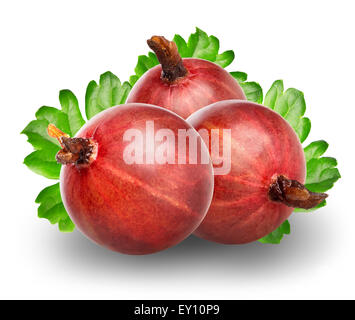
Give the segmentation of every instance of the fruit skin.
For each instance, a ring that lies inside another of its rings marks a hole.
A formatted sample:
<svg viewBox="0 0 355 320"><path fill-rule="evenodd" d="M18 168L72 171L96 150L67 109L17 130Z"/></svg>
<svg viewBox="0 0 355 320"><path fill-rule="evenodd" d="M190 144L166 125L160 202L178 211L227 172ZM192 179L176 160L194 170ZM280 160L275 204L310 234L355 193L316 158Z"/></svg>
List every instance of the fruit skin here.
<svg viewBox="0 0 355 320"><path fill-rule="evenodd" d="M268 196L268 192L270 185L277 175L283 175L290 179L304 183L306 171L304 153L300 141L292 128L279 114L268 108L251 102L230 100L219 102L199 110L187 119L197 130L204 128L210 130L214 128L220 128L231 129L232 146L231 151L231 170L228 175L215 175L215 186L213 198L210 208L205 218L194 234L208 240L228 244L240 244L254 241L272 232L289 217L293 209L281 203L271 201ZM213 161L214 155L211 155Z"/></svg>
<svg viewBox="0 0 355 320"><path fill-rule="evenodd" d="M208 105L218 101L232 99L237 99L246 100L244 92L237 82L229 73L219 66L209 61L200 59L190 58L183 58L183 64L187 71L187 76L179 78L172 83L162 80L161 75L163 66L159 65L147 71L137 82L133 87L127 99L127 103L132 102L148 103L166 108L176 113L182 117L186 118L197 110Z"/></svg>
<svg viewBox="0 0 355 320"><path fill-rule="evenodd" d="M96 159L87 167L79 169L74 165L66 165L62 166L60 182L62 198L66 209L78 229L93 241L110 249L127 254L147 254L156 252L175 245L191 234L205 216L213 195L213 168L211 163L193 165L163 164L126 164L123 159L123 150L127 143L123 141L123 133L130 128L145 130L145 120L154 120L155 129L168 128L175 132L179 129L192 128L186 121L165 109L143 104L128 104L108 109L92 118L79 132L75 137L90 138L97 142L98 150ZM202 142L204 152L209 153Z"/></svg>

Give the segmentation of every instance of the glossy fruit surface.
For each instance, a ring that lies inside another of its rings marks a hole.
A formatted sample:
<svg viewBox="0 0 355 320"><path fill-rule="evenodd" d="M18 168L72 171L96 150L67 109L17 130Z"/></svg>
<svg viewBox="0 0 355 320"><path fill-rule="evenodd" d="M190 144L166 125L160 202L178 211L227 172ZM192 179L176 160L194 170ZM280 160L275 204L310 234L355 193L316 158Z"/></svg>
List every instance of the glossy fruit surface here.
<svg viewBox="0 0 355 320"><path fill-rule="evenodd" d="M139 102L152 104L166 108L185 118L197 110L212 103L222 100L233 99L245 99L245 96L240 86L230 74L214 63L205 60L197 59L187 58L182 60L188 72L186 76L177 80L172 84L164 82L161 78L162 66L156 66L145 73L139 81L135 84L128 97L127 102Z"/></svg>
<svg viewBox="0 0 355 320"><path fill-rule="evenodd" d="M218 101L232 99L246 99L242 89L234 78L226 71L218 65L206 60L191 58L187 58L181 59L177 52L175 44L161 37L153 37L155 42L148 42L155 51L161 64L147 71L138 81L132 89L127 99L127 102L133 102L148 103L166 108L176 113L182 117L186 118L198 109ZM164 50L160 51L163 46ZM165 54L169 51L169 55Z"/></svg>
<svg viewBox="0 0 355 320"><path fill-rule="evenodd" d="M302 147L296 134L290 125L279 115L271 109L251 102L230 100L219 102L198 111L187 119L197 130L204 129L231 129L231 169L228 174L215 176L215 186L213 199L206 217L195 233L199 237L209 240L229 244L239 244L254 241L270 233L289 217L293 210L289 205L298 204L306 206L315 205L301 202L308 196L313 196L308 190L301 186L305 181L305 160ZM212 151L212 161L218 156ZM319 198L317 203L323 200Z"/></svg>
<svg viewBox="0 0 355 320"><path fill-rule="evenodd" d="M61 192L64 205L78 229L95 242L113 250L129 254L144 254L153 253L175 245L192 233L205 216L211 200L213 191L213 170L211 162L204 164L159 164L155 161L147 164L146 158L152 156L152 146L147 137L147 121L154 124L155 133L162 129L168 129L176 135L179 129L192 129L194 135L200 139L197 133L185 120L164 109L144 104L128 104L108 109L92 118L79 132L68 147L64 146L64 153L56 155L59 162L67 161L61 172ZM142 133L144 163L127 164L124 155L130 142L123 138L128 129ZM90 141L96 148L84 148L80 155L91 153L89 161L80 161L75 158L76 164L69 163L67 154L69 149L82 141ZM208 151L202 142L202 152L208 155ZM156 149L162 144L155 140L153 144ZM177 143L172 145L177 157Z"/></svg>

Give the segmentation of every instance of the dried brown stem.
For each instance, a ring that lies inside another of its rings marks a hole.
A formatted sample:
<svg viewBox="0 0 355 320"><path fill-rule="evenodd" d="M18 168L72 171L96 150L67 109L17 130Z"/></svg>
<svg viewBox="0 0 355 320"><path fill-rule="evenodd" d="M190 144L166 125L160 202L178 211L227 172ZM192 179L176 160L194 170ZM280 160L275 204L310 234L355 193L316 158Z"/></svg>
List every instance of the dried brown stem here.
<svg viewBox="0 0 355 320"><path fill-rule="evenodd" d="M162 74L161 79L170 83L175 81L177 79L186 76L187 72L186 68L184 67L182 59L178 51L177 47L175 43L166 39L162 36L154 36L147 40L148 45L155 53L162 67Z"/></svg>
<svg viewBox="0 0 355 320"><path fill-rule="evenodd" d="M270 186L269 191L269 196L270 200L282 203L290 207L297 208L310 209L316 206L322 202L328 195L324 193L315 193L310 191L302 184L295 180L291 180L280 174L273 182Z"/></svg>
<svg viewBox="0 0 355 320"><path fill-rule="evenodd" d="M68 164L74 164L78 167L83 167L89 164L93 161L96 156L97 147L95 142L91 139L83 138L71 138L66 134L52 124L48 124L48 133L51 137L56 138L59 142L62 148L56 155L57 162L65 165Z"/></svg>

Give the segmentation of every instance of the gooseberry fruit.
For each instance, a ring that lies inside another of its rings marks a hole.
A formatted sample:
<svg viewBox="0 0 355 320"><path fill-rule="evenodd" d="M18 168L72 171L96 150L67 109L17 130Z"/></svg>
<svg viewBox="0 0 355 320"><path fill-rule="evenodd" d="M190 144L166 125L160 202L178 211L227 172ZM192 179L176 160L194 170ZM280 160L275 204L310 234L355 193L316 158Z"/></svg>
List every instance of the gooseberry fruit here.
<svg viewBox="0 0 355 320"><path fill-rule="evenodd" d="M230 99L246 99L242 89L234 78L226 71L215 63L206 60L191 58L186 58L182 59L178 52L176 44L160 36L154 36L146 42L155 53L160 63L160 64L147 71L137 82L133 87L127 99L127 102L136 102L152 104L166 108L176 113L182 117L186 118L195 111L203 107L218 101Z"/></svg>
<svg viewBox="0 0 355 320"><path fill-rule="evenodd" d="M78 229L94 242L113 250L128 254L147 254L156 252L175 245L191 234L203 219L208 209L213 193L213 169L207 148L198 134L184 119L165 109L149 105L136 103L123 105L108 109L93 117L72 139L51 124L48 128L49 135L59 140L62 148L56 156L58 162L63 163L60 179L61 194L65 208ZM175 141L185 129L188 133L184 141L200 141L197 152L205 158L205 162L189 163L189 147L186 148L186 156L180 152L181 141Z"/></svg>
<svg viewBox="0 0 355 320"><path fill-rule="evenodd" d="M311 192L304 187L306 170L304 153L300 141L291 126L278 114L272 110L260 105L246 101L231 100L218 102L197 111L186 120L200 132L224 129L223 136L230 132L230 140L226 144L220 132L219 139L224 153L230 154L230 159L223 158L223 161L230 161L230 169L228 173L215 176L215 185L213 199L209 210L204 220L194 233L199 237L224 244L239 244L251 242L263 237L273 231L290 216L294 208L312 208L324 200L328 195ZM204 135L204 139L211 152L211 157L216 171L216 160L220 158L220 153L217 149L209 147L210 136Z"/></svg>

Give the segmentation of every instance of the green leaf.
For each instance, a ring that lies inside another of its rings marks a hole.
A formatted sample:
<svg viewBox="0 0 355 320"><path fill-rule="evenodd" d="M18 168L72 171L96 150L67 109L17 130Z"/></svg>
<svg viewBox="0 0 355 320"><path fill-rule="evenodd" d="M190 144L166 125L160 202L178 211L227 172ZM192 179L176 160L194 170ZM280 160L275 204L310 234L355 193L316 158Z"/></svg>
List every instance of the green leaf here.
<svg viewBox="0 0 355 320"><path fill-rule="evenodd" d="M59 148L58 149L40 150L35 151L28 155L24 160L24 164L32 171L49 179L59 179L61 165L56 162L55 157L56 153Z"/></svg>
<svg viewBox="0 0 355 320"><path fill-rule="evenodd" d="M235 56L233 51L229 50L219 54L219 40L213 35L209 36L202 30L196 27L196 32L190 35L187 43L180 35L175 35L173 39L177 46L180 54L183 58L188 57L198 58L208 60L214 62L224 68L232 63Z"/></svg>
<svg viewBox="0 0 355 320"><path fill-rule="evenodd" d="M260 242L266 244L266 243L275 244L279 244L284 236L286 234L290 234L290 224L287 219L286 221L281 224L277 229L266 236L258 240Z"/></svg>
<svg viewBox="0 0 355 320"><path fill-rule="evenodd" d="M245 82L247 79L247 74L243 72L237 71L235 72L230 72L230 73L238 82L239 83Z"/></svg>
<svg viewBox="0 0 355 320"><path fill-rule="evenodd" d="M37 120L31 121L21 133L26 134L28 138L28 142L31 143L36 150L45 150L54 146L58 146L57 147L56 153L59 149L59 143L54 139L49 136L47 132L47 127L49 123L53 123L55 125L63 131L70 134L69 124L67 115L61 111L55 108L43 106L36 112L36 116Z"/></svg>
<svg viewBox="0 0 355 320"><path fill-rule="evenodd" d="M325 153L328 148L329 144L326 141L322 140L318 140L320 141L315 141L311 143L306 147L304 149L305 157L307 162L312 159L314 158L318 158Z"/></svg>
<svg viewBox="0 0 355 320"><path fill-rule="evenodd" d="M78 106L78 101L72 92L68 90L64 90L60 92L59 98L62 106L62 110L46 106L41 107L36 113L36 119L30 122L21 133L27 135L29 144L30 142L36 151L33 152L24 159L24 164L30 169L36 173L50 179L58 179L61 167L57 162L55 157L60 148L59 143L53 138L49 137L47 130L48 124L52 123L61 130L72 136L77 132L84 123L83 119Z"/></svg>
<svg viewBox="0 0 355 320"><path fill-rule="evenodd" d="M28 142L33 146L35 150L47 150L48 148L52 148L56 146L57 148L56 153L59 149L59 143L54 139L49 136L47 132L47 127L50 122L44 119L39 120L34 120L29 123L21 133L26 134L28 138Z"/></svg>
<svg viewBox="0 0 355 320"><path fill-rule="evenodd" d="M86 92L85 99L85 109L87 118L90 119L97 114L102 111L113 106L119 105L125 103L129 92L131 89L131 85L127 82L122 83L117 76L110 72L106 72L100 76L99 85L95 81L91 81L88 85Z"/></svg>
<svg viewBox="0 0 355 320"><path fill-rule="evenodd" d="M263 101L263 92L261 87L258 83L254 82L241 82L240 85L242 88L246 96L247 100L261 104Z"/></svg>
<svg viewBox="0 0 355 320"><path fill-rule="evenodd" d="M189 57L191 57L191 51L186 42L180 35L176 34L173 39L173 41L177 46L179 53L182 58Z"/></svg>
<svg viewBox="0 0 355 320"><path fill-rule="evenodd" d="M147 71L153 67L159 64L159 62L156 56L153 52L149 52L147 56L143 55L138 56L138 61L136 66L134 70L135 70L135 76L131 76L130 79L130 85L133 86L140 77Z"/></svg>
<svg viewBox="0 0 355 320"><path fill-rule="evenodd" d="M299 137L301 142L304 142L308 136L310 132L311 126L311 122L309 118L305 117L304 117L299 120L297 127L294 128L296 132Z"/></svg>
<svg viewBox="0 0 355 320"><path fill-rule="evenodd" d="M297 89L291 88L287 89L284 93L284 88L282 80L276 80L272 85L266 95L264 104L272 109L277 112L287 120L293 128L302 142L308 137L311 127L311 123L309 119L303 116L306 110L306 105L303 93Z"/></svg>
<svg viewBox="0 0 355 320"><path fill-rule="evenodd" d="M233 51L231 50L229 50L217 55L216 58L215 63L219 65L223 68L224 68L231 64L235 57L235 55Z"/></svg>
<svg viewBox="0 0 355 320"><path fill-rule="evenodd" d="M48 135L47 130L48 124L52 123L65 132L70 132L68 118L66 114L59 110L51 107L47 107L43 106L36 113L37 120L31 121L22 132L22 133L27 135L29 144L31 143L36 151L27 156L24 160L24 164L30 169L36 173L50 179L59 179L60 166L56 161L55 156L60 148L59 143Z"/></svg>
<svg viewBox="0 0 355 320"><path fill-rule="evenodd" d="M73 222L72 221L69 216L66 218L64 218L59 221L58 226L60 231L63 232L73 232L75 228L75 226ZM65 210L64 206L62 206L61 211L64 209Z"/></svg>
<svg viewBox="0 0 355 320"><path fill-rule="evenodd" d="M306 187L310 190L314 192L325 192L332 188L335 182L341 177L339 172L337 168L334 167L337 165L336 159L327 157L320 158L326 151L329 146L327 142L323 140L315 141L304 148L304 151L307 164L307 170ZM326 200L325 200L317 206L311 209L306 210L306 209L297 208L293 211L298 212L311 212L323 207L327 205Z"/></svg>
<svg viewBox="0 0 355 320"><path fill-rule="evenodd" d="M149 52L147 56L142 55L138 57L138 62L135 69L136 75L140 77L141 76L149 69L159 64L159 62L156 56L153 52Z"/></svg>
<svg viewBox="0 0 355 320"><path fill-rule="evenodd" d="M69 125L68 114L55 108L43 106L37 111L35 115L38 120L45 120L46 123L52 123L61 128L62 131L68 133L68 134L72 134L72 132ZM51 143L55 143L59 144L56 140L51 138L47 135L45 136L53 142ZM45 129L47 130L47 125Z"/></svg>
<svg viewBox="0 0 355 320"><path fill-rule="evenodd" d="M272 109L274 109L277 99L282 95L284 90L283 82L282 80L278 80L274 82L268 92L266 93L265 98L264 105L269 107Z"/></svg>
<svg viewBox="0 0 355 320"><path fill-rule="evenodd" d="M51 224L58 224L59 230L63 232L72 232L75 227L73 223L67 213L62 202L60 192L59 183L57 183L48 187L47 187L40 192L35 201L36 203L40 204L38 211L38 217L48 219Z"/></svg>
<svg viewBox="0 0 355 320"><path fill-rule="evenodd" d="M52 123L61 130L73 136L81 127L85 122L82 116L79 108L77 99L71 91L64 90L59 93L59 98L62 110L51 107L43 106L36 113L36 119L30 122L21 133L27 135L28 141L34 147L35 151L28 155L24 160L25 165L34 172L50 179L59 179L61 165L57 163L55 156L60 149L59 143L54 139L49 136L47 130L48 124ZM37 196L36 203L40 203L38 211L38 216L42 218L47 218L52 224L57 223L60 231L67 232L73 231L74 225L67 213L62 202L59 189L59 183L46 188Z"/></svg>
<svg viewBox="0 0 355 320"><path fill-rule="evenodd" d="M329 157L320 157L325 153L329 146L327 142L323 140L315 141L304 148L304 151L307 164L307 174L305 186L311 191L316 192L325 192L332 188L335 182L341 177L339 171L336 167L337 163L336 159ZM326 201L324 201L314 208L306 210L305 209L297 208L293 211L298 212L311 212L323 207L326 206Z"/></svg>
<svg viewBox="0 0 355 320"><path fill-rule="evenodd" d="M130 76L129 80L129 84L132 86L138 81L139 77L137 75L134 75Z"/></svg>
<svg viewBox="0 0 355 320"><path fill-rule="evenodd" d="M61 90L59 96L60 103L62 107L62 111L66 114L69 122L70 132L65 132L68 134L72 136L76 136L75 135L79 129L83 126L85 122L80 111L78 101L75 95L69 90Z"/></svg>
<svg viewBox="0 0 355 320"><path fill-rule="evenodd" d="M334 184L341 176L337 168L337 159L330 157L320 157L325 153L328 148L328 143L322 139L318 141L314 141L304 148L305 155L307 164L307 173L306 182L305 186L311 191L316 192L325 192L332 188Z"/></svg>
<svg viewBox="0 0 355 320"><path fill-rule="evenodd" d="M237 71L235 72L230 72L231 75L236 79L243 90L246 96L247 100L261 104L263 101L263 91L260 85L256 82L246 82L247 78L247 74L243 72Z"/></svg>
<svg viewBox="0 0 355 320"><path fill-rule="evenodd" d="M315 192L325 192L333 187L334 183L341 177L339 172L337 168L337 162L335 158L327 157L320 158L313 158L307 162L307 176L305 185L310 191Z"/></svg>
<svg viewBox="0 0 355 320"><path fill-rule="evenodd" d="M191 57L203 59L215 62L219 49L219 41L216 37L212 36L208 36L205 32L198 28L196 28L196 32L190 35L187 44L181 36L175 35L173 40L177 45L179 52L182 57ZM181 52L179 51L181 47Z"/></svg>

